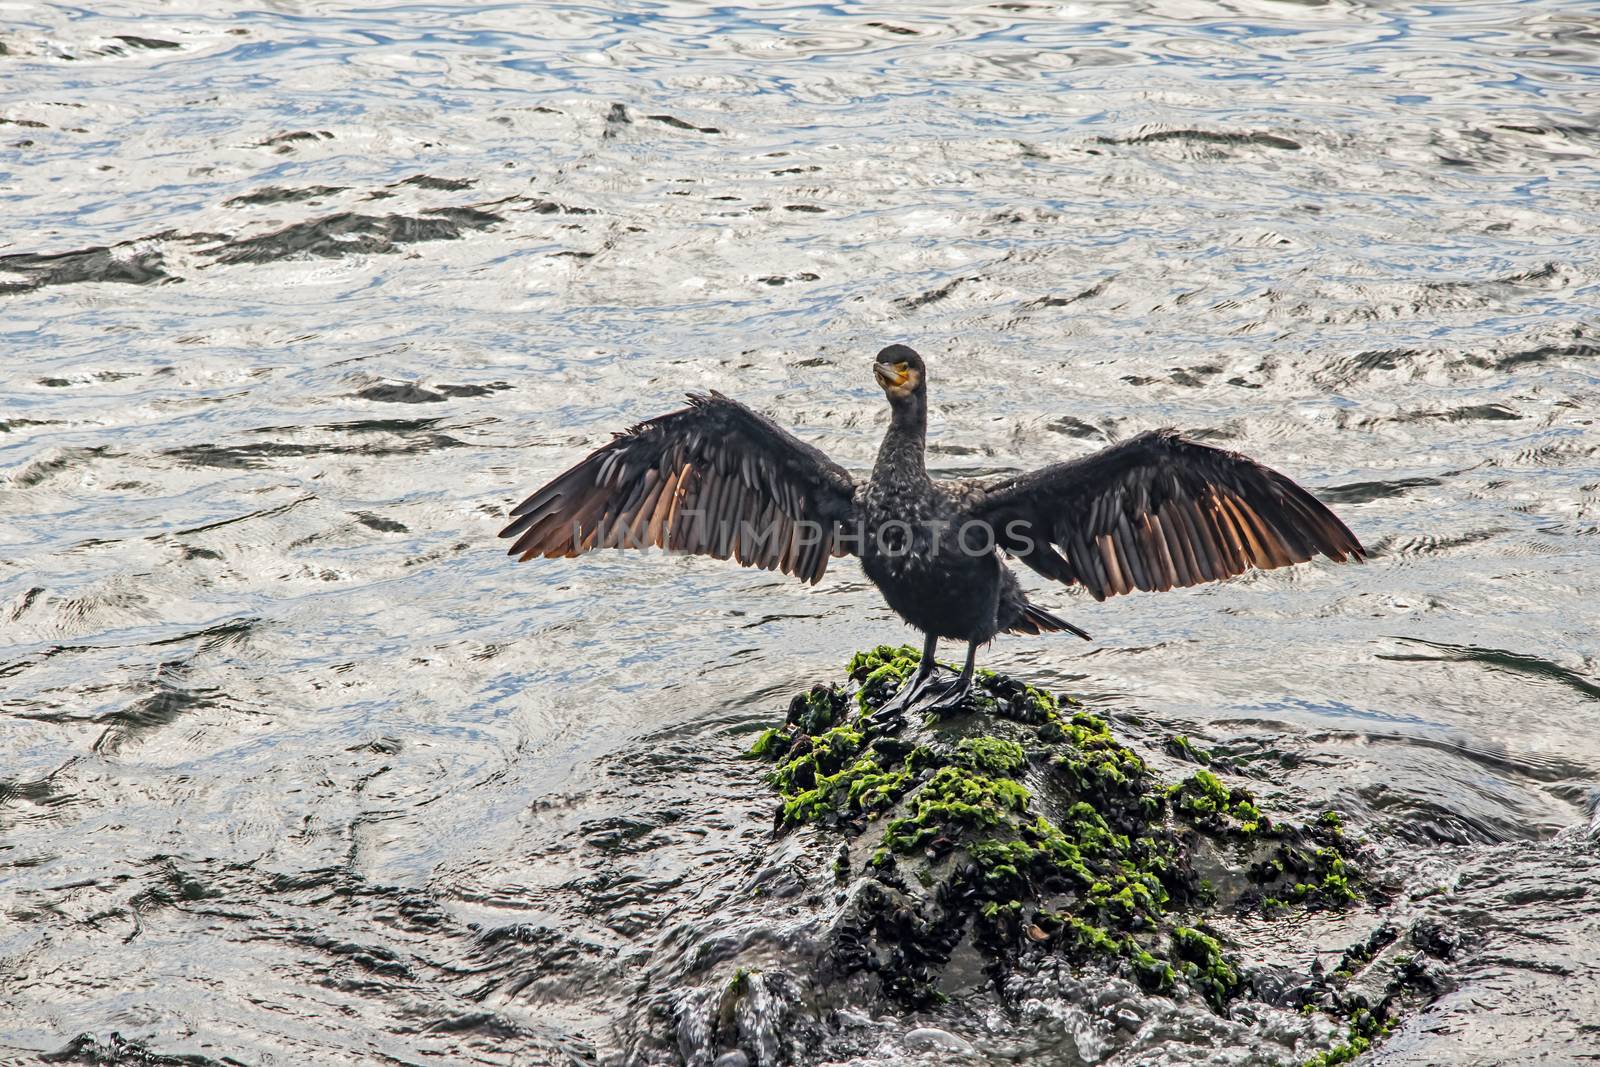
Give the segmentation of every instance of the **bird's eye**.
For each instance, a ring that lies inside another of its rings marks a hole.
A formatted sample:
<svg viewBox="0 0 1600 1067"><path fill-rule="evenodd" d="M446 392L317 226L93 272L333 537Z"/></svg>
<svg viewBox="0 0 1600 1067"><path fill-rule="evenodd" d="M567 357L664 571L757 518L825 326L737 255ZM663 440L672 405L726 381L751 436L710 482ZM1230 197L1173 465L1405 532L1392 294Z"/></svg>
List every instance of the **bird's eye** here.
<svg viewBox="0 0 1600 1067"><path fill-rule="evenodd" d="M897 374L902 375L906 375L909 371L908 364L903 361L894 363L894 369Z"/></svg>

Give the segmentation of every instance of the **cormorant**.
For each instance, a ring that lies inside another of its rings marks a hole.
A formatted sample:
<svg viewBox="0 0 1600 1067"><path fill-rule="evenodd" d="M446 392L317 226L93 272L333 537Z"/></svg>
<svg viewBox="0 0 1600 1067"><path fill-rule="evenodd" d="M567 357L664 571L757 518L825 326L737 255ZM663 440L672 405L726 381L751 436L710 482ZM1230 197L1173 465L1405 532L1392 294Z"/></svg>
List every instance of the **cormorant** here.
<svg viewBox="0 0 1600 1067"><path fill-rule="evenodd" d="M1135 590L1162 591L1307 561L1319 553L1338 562L1366 556L1360 542L1334 514L1291 479L1239 454L1190 441L1167 429L1143 433L1093 454L1024 473L974 480L933 480L925 467L927 381L924 360L907 345L893 344L879 351L872 369L891 405L892 419L868 482L858 483L841 467L767 418L717 392L689 395L689 406L641 423L622 433L521 502L500 537L515 538L509 555L571 557L599 548L648 546L713 556L818 582L832 557L854 553L893 611L925 635L921 667L892 704L898 710L920 701L933 673L936 644L941 637L969 642L960 677L932 695L931 704L958 703L971 687L977 648L1002 632L1067 631L1088 640L1083 630L1029 602L1002 553L1063 584L1079 583L1097 600Z"/></svg>

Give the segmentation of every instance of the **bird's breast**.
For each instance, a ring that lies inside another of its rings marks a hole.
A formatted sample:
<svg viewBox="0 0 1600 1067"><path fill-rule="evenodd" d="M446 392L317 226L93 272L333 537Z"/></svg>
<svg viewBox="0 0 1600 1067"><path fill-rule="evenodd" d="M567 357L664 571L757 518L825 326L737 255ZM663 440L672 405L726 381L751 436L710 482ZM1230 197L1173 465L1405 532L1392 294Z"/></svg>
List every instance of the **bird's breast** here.
<svg viewBox="0 0 1600 1067"><path fill-rule="evenodd" d="M962 538L962 517L946 494L929 485L907 487L891 484L870 486L859 508L862 523L857 532L860 556L869 575L882 586L884 581L918 582L937 581L955 571L982 565L979 558L987 551L968 552Z"/></svg>

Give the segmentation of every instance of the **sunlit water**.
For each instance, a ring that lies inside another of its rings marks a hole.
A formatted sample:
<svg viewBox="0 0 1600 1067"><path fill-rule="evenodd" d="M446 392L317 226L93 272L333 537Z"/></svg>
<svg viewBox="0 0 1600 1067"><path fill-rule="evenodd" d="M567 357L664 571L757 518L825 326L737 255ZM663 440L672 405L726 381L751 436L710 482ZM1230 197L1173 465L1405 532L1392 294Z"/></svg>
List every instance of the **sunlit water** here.
<svg viewBox="0 0 1600 1067"><path fill-rule="evenodd" d="M1317 489L1374 551L1366 567L1304 566L1190 591L1093 601L1024 579L1097 641L1002 638L983 661L1080 694L1149 745L1171 732L1265 759L1264 793L1288 811L1331 807L1444 895L1465 940L1456 990L1401 1027L1378 1055L1389 1063L1577 1062L1600 1046L1600 917L1593 824L1600 770L1599 543L1600 21L1583 3L1167 3L414 5L275 3L222 15L192 2L0 8L0 1058L110 1055L114 1032L155 1052L233 1063L534 1063L676 1056L661 1010L694 947L720 931L765 860L772 798L739 752L800 684L835 675L853 648L911 638L847 560L814 589L710 560L613 555L512 566L494 536L511 502L621 427L714 387L770 412L852 469L868 468L888 413L866 369L882 343L909 340L931 361L933 462L948 472L999 471L1081 454L1121 435L1167 423L1266 460ZM973 1039L996 1056L1044 1056L1015 1019ZM869 1063L903 1057L910 1019L880 1018ZM1228 1054L1175 1032L1170 1062Z"/></svg>

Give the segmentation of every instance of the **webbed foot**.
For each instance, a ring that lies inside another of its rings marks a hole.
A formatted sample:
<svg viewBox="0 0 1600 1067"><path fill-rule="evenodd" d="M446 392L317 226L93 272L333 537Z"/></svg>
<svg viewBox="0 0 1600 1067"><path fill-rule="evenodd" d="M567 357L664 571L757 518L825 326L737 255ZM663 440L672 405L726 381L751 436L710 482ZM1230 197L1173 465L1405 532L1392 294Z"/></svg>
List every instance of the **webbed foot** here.
<svg viewBox="0 0 1600 1067"><path fill-rule="evenodd" d="M945 685L926 686L913 705L907 708L906 711L928 712L953 709L961 704L971 692L973 685L973 675L963 673Z"/></svg>
<svg viewBox="0 0 1600 1067"><path fill-rule="evenodd" d="M875 710L867 717L866 722L876 729L881 729L892 723L903 720L907 710L920 700L930 687L929 683L933 676L932 670L925 673L920 672L905 682L895 696Z"/></svg>
<svg viewBox="0 0 1600 1067"><path fill-rule="evenodd" d="M875 728L881 729L890 724L903 720L905 713L924 693L937 668L934 658L938 639L930 634L925 640L922 656L916 673L907 681L893 697L867 717L867 722Z"/></svg>

